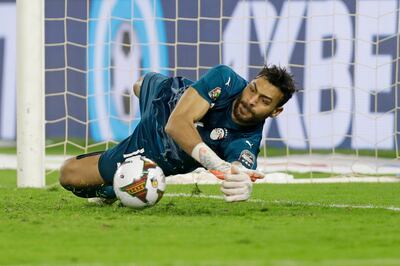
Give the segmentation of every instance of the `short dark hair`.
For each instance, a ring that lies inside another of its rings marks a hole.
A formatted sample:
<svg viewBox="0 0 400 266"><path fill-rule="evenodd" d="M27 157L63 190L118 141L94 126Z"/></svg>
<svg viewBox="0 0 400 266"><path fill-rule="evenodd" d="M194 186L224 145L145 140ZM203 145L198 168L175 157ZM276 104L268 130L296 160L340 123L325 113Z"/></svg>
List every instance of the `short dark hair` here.
<svg viewBox="0 0 400 266"><path fill-rule="evenodd" d="M263 77L267 79L271 84L280 89L284 96L280 103L276 106L278 107L283 106L292 96L297 90L296 88L294 79L292 74L289 73L284 67L273 65L265 65L259 73L258 73L257 77Z"/></svg>

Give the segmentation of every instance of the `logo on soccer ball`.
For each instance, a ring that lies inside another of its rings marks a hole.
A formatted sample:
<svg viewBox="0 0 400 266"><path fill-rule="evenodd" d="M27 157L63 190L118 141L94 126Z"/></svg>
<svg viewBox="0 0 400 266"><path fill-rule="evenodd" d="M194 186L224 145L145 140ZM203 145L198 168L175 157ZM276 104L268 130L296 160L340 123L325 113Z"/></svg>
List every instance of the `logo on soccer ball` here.
<svg viewBox="0 0 400 266"><path fill-rule="evenodd" d="M155 179L151 179L151 183L153 188L157 188L158 187L158 183L157 179L153 178Z"/></svg>
<svg viewBox="0 0 400 266"><path fill-rule="evenodd" d="M109 0L105 1L91 1L89 30L88 67L88 104L91 135L96 142L108 139L121 140L133 132L140 119L139 103L137 99L132 93L132 85L137 79L148 71L164 73L168 66L168 55L167 48L162 44L166 42L165 26L163 20L157 19L163 16L160 0L144 1Z"/></svg>
<svg viewBox="0 0 400 266"><path fill-rule="evenodd" d="M146 177L144 177L126 186L120 188L120 190L129 194L135 197L136 197L145 203L147 203L147 199L146 198L147 194L147 190L145 186L147 181L147 174Z"/></svg>
<svg viewBox="0 0 400 266"><path fill-rule="evenodd" d="M157 167L155 163L154 162L145 160L144 162L142 175L141 178L127 185L120 188L121 191L129 194L134 197L136 197L142 201L142 202L146 203L148 202L146 198L148 190L147 191L146 184L148 179L149 169ZM158 182L156 178L150 180L151 184L154 188L158 187Z"/></svg>

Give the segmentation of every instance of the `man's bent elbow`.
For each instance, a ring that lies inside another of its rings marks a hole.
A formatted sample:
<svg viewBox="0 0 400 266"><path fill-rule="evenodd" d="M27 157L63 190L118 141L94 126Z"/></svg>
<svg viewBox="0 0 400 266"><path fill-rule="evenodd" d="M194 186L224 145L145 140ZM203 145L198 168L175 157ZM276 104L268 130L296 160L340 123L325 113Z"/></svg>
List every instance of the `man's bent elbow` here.
<svg viewBox="0 0 400 266"><path fill-rule="evenodd" d="M164 129L167 135L171 137L171 138L175 140L177 136L178 134L179 136L181 129L182 131L182 120L185 119L181 117L177 117L173 115L171 115L168 120L166 125Z"/></svg>

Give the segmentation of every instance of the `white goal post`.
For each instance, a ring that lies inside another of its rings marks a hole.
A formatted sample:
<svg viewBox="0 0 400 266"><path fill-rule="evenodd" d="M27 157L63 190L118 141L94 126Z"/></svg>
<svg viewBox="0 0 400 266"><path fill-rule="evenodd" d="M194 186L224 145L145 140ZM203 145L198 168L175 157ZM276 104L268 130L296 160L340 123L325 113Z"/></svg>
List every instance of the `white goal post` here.
<svg viewBox="0 0 400 266"><path fill-rule="evenodd" d="M44 0L17 0L17 97L17 187L41 187L45 186L45 130L44 63Z"/></svg>

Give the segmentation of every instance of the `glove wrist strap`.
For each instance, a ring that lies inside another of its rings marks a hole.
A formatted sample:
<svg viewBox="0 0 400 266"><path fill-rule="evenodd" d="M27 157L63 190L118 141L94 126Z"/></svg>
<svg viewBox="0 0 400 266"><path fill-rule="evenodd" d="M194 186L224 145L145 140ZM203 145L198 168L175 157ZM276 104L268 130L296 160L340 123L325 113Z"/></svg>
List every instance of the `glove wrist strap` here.
<svg viewBox="0 0 400 266"><path fill-rule="evenodd" d="M216 170L224 172L226 172L230 171L230 164L221 159L212 149L203 142L200 142L194 147L192 151L191 156L208 170Z"/></svg>

